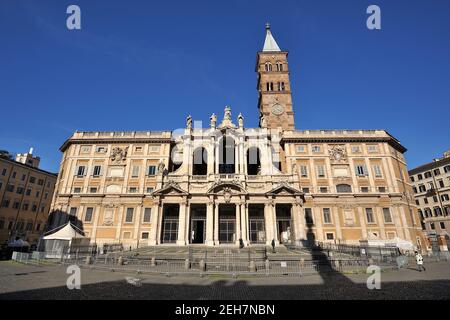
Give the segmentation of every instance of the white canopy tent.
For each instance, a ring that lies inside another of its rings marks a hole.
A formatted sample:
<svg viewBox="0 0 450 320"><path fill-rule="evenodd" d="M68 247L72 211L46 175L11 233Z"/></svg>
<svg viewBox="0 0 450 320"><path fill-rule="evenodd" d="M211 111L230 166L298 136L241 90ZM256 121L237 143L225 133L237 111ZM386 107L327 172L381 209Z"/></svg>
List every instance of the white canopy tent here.
<svg viewBox="0 0 450 320"><path fill-rule="evenodd" d="M57 258L61 257L64 248L83 245L89 245L90 239L84 236L82 231L80 229L68 222L65 226L56 231L45 236L42 239L44 242L46 257L49 258Z"/></svg>

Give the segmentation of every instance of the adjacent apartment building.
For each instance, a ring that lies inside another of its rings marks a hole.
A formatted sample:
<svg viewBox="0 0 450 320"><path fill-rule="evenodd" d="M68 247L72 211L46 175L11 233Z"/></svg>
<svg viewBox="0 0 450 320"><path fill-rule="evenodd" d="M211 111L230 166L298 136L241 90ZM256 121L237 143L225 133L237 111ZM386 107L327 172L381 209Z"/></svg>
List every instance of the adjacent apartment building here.
<svg viewBox="0 0 450 320"><path fill-rule="evenodd" d="M256 62L259 120L259 128L246 128L243 114L232 116L231 107L226 107L221 120L213 113L207 126L197 126L188 115L185 127L179 130L156 132L76 132L60 147L63 154L53 203L51 223L55 227L71 220L83 229L92 242L97 244L120 243L130 246L203 244L208 246L237 245L270 245L272 240L276 243L307 245L314 241L357 244L362 240L377 240L388 244L404 239L415 247L422 248L424 241L404 158L405 147L385 130L296 130L287 51L281 50L267 25L263 49L257 53Z"/></svg>
<svg viewBox="0 0 450 320"><path fill-rule="evenodd" d="M436 251L443 250L447 251L450 244L450 239L449 235L450 227L450 151L446 151L442 158L435 159L431 162L410 170L409 173L410 179L413 184L413 188L416 206L417 204L422 227L429 241L429 249Z"/></svg>
<svg viewBox="0 0 450 320"><path fill-rule="evenodd" d="M40 158L33 155L31 148L28 153L18 154L14 160L8 153L4 152L0 155L0 244L8 243L20 238L30 243L30 245L37 245L40 236L44 230L48 217L54 189L57 178L56 174L39 169Z"/></svg>

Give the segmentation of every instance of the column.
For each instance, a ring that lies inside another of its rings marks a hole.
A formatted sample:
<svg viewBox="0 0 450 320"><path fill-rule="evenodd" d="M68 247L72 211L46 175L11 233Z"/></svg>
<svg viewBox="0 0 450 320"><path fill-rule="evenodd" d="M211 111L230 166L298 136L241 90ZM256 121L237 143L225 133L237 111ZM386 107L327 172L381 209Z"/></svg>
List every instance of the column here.
<svg viewBox="0 0 450 320"><path fill-rule="evenodd" d="M340 220L339 209L336 205L329 209L332 210L331 213L334 218L334 222L336 231L336 237L338 241L343 240L342 231Z"/></svg>
<svg viewBox="0 0 450 320"><path fill-rule="evenodd" d="M185 244L189 244L190 243L190 239L191 235L189 227L190 227L190 216L191 212L190 203L187 203L186 209L185 234Z"/></svg>
<svg viewBox="0 0 450 320"><path fill-rule="evenodd" d="M141 203L136 209L136 214L134 222L134 231L136 242L136 247L140 246L139 245L140 237L140 229L142 218L141 218L143 214L142 211L144 210L143 208L143 204Z"/></svg>
<svg viewBox="0 0 450 320"><path fill-rule="evenodd" d="M123 222L123 213L125 209L123 205L121 205L118 210L119 210L117 222L117 225L115 238L115 242L122 242L120 241L121 237L121 230Z"/></svg>
<svg viewBox="0 0 450 320"><path fill-rule="evenodd" d="M246 205L243 201L242 203L239 204L241 219L241 236L244 243L244 245L248 245L248 225Z"/></svg>
<svg viewBox="0 0 450 320"><path fill-rule="evenodd" d="M206 239L205 244L209 246L215 245L214 244L214 238L213 240L214 232L214 203L215 202L211 201L207 204L206 221Z"/></svg>
<svg viewBox="0 0 450 320"><path fill-rule="evenodd" d="M152 207L151 214L151 226L148 244L151 245L156 245L158 242L157 238L158 234L157 229L158 231L158 224L160 212L160 205L155 203Z"/></svg>
<svg viewBox="0 0 450 320"><path fill-rule="evenodd" d="M238 246L239 244L239 239L243 238L242 237L241 232L241 218L240 206L239 204L235 204L235 211L236 221L235 225L236 227L236 237L235 242Z"/></svg>
<svg viewBox="0 0 450 320"><path fill-rule="evenodd" d="M214 146L214 139L212 138L211 137L210 144L207 149L208 154L207 155L207 171L208 175L214 174L215 169L214 166L215 149Z"/></svg>
<svg viewBox="0 0 450 320"><path fill-rule="evenodd" d="M357 210L359 217L360 224L362 233L362 239L367 239L367 230L365 222L365 213L362 207L358 207Z"/></svg>
<svg viewBox="0 0 450 320"><path fill-rule="evenodd" d="M301 246L302 245L301 240L305 240L306 239L305 232L305 220L303 215L302 214L302 208L300 204L300 203L295 202L292 206L292 213L294 224L295 240L295 244L299 246Z"/></svg>
<svg viewBox="0 0 450 320"><path fill-rule="evenodd" d="M178 231L178 235L176 244L179 245L184 245L186 244L185 240L185 236L186 214L187 202L184 200L179 204L179 212Z"/></svg>
<svg viewBox="0 0 450 320"><path fill-rule="evenodd" d="M214 244L217 245L219 244L219 205L217 202L214 207Z"/></svg>
<svg viewBox="0 0 450 320"><path fill-rule="evenodd" d="M266 243L267 245L271 245L272 238L273 240L274 238L273 226L272 219L272 211L271 204L269 203L265 203L264 206L264 215L266 234Z"/></svg>

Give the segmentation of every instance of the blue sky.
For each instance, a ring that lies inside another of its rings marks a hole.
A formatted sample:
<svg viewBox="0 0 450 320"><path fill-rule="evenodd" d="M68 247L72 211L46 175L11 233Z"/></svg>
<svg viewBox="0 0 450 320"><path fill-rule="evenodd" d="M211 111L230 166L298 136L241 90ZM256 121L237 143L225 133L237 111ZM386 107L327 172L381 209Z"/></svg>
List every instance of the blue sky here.
<svg viewBox="0 0 450 320"><path fill-rule="evenodd" d="M1 0L0 7L0 148L14 153L26 151L32 146L41 158L41 168L57 172L61 155L58 148L76 130L174 130L183 126L188 113L196 120L207 122L212 111L222 117L224 105L232 106L233 118L242 111L247 128L257 126L258 116L255 65L256 52L262 48L266 22L270 21L274 35L281 48L289 51L289 58L296 124L297 129L386 129L408 147L407 158L410 168L430 161L450 148L450 0L399 1L330 0L312 1L206 1L158 1L42 0L38 1ZM69 31L66 27L66 8L71 4L80 5L82 15L82 31ZM366 8L371 4L380 5L382 15L382 30L371 31L366 28Z"/></svg>

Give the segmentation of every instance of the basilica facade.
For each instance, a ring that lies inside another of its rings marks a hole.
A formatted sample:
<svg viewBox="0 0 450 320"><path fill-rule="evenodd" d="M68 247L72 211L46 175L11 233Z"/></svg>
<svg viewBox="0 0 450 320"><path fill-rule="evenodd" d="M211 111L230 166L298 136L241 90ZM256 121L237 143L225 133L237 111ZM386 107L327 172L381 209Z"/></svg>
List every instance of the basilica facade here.
<svg viewBox="0 0 450 320"><path fill-rule="evenodd" d="M414 204L404 156L405 148L385 130L297 130L295 126L287 57L289 52L281 50L267 25L263 49L257 55L259 128L246 128L243 114L233 115L231 107L225 107L223 116L211 115L208 127L197 127L188 115L185 127L181 132L76 132L60 147L63 154L49 221L49 230L70 220L77 224L95 244L120 243L133 247L156 245L245 245L289 244L304 246L316 241L353 244L372 239L387 242L400 239L420 248L423 244L420 221Z"/></svg>

